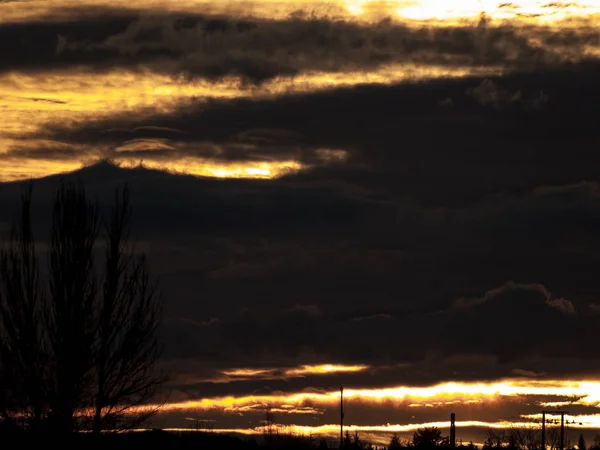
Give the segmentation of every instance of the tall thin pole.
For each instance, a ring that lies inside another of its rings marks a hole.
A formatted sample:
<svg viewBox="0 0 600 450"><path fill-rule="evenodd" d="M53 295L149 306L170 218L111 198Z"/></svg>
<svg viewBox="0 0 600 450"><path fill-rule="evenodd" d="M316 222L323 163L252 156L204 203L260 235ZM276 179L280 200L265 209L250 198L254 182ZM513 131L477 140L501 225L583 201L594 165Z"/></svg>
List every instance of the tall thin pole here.
<svg viewBox="0 0 600 450"><path fill-rule="evenodd" d="M455 417L455 413L451 413L450 437L450 446L453 448L457 447L456 446L456 438Z"/></svg>
<svg viewBox="0 0 600 450"><path fill-rule="evenodd" d="M340 390L340 448L344 447L343 446L343 434L344 414L343 391L345 389L341 385Z"/></svg>
<svg viewBox="0 0 600 450"><path fill-rule="evenodd" d="M545 411L543 411L542 414L542 435L541 450L546 450L546 443L545 436L546 428Z"/></svg>
<svg viewBox="0 0 600 450"><path fill-rule="evenodd" d="M565 413L563 412L561 412L561 422L560 441L560 446L561 450L564 450L564 419Z"/></svg>

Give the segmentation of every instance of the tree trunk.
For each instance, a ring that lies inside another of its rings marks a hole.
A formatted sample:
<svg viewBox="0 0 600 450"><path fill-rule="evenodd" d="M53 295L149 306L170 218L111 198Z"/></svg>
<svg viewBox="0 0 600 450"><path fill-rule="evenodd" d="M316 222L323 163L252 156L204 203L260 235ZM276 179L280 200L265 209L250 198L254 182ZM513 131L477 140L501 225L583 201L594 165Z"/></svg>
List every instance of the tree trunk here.
<svg viewBox="0 0 600 450"><path fill-rule="evenodd" d="M101 433L102 429L102 412L100 407L96 407L96 409L93 422L93 433L94 435L98 435Z"/></svg>

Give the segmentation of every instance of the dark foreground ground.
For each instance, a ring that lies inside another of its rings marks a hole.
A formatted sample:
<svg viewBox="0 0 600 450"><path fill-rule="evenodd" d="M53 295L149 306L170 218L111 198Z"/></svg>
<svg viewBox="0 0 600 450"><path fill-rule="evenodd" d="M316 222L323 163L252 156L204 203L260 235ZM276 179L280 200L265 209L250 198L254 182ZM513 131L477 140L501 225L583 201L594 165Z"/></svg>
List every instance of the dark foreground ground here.
<svg viewBox="0 0 600 450"><path fill-rule="evenodd" d="M307 437L287 435L277 436L267 443L263 437L251 438L223 435L215 433L149 431L118 434L109 434L98 437L84 434L71 435L67 437L48 435L31 435L23 433L0 433L0 449L14 448L18 449L33 448L37 449L52 448L117 450L124 449L146 449L150 448L171 449L229 449L234 450L266 448L283 449L336 448L324 441Z"/></svg>
<svg viewBox="0 0 600 450"><path fill-rule="evenodd" d="M76 434L61 436L49 434L37 435L22 433L3 432L0 429L0 449L44 449L49 448L87 450L93 449L104 450L136 449L147 450L155 448L164 449L258 450L263 449L275 450L334 449L340 448L339 441L285 433L255 436L241 436L225 435L212 432L175 432L159 430L114 434L106 434L98 437L91 434ZM416 446L405 441L398 440L390 446L377 446L361 440L359 436L346 435L343 450L405 449L420 450L454 450L446 443ZM472 444L467 446L457 445L455 450L477 450Z"/></svg>

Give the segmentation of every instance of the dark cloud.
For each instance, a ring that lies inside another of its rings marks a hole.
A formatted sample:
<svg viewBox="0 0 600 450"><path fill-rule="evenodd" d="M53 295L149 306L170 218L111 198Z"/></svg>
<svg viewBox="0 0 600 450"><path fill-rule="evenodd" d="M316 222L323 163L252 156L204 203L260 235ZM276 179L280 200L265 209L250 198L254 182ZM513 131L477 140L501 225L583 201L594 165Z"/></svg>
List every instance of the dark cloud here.
<svg viewBox="0 0 600 450"><path fill-rule="evenodd" d="M363 24L350 21L294 15L284 20L239 20L222 16L156 13L106 9L93 15L86 11L79 11L79 19L66 22L50 21L5 25L0 33L1 69L36 69L88 65L94 68L149 66L155 71L211 78L235 75L256 83L279 76L292 75L307 71L334 71L367 70L394 63L411 63L448 66L497 66L523 69L581 61L590 58L589 52L598 46L597 33L591 28L562 30L523 26L502 25L483 20L479 24L439 28L417 27L388 19L375 23Z"/></svg>
<svg viewBox="0 0 600 450"><path fill-rule="evenodd" d="M536 111L542 110L548 104L548 96L542 91L528 99L524 99L520 91L513 92L503 89L498 86L491 80L485 79L480 85L467 91L467 94L471 96L479 103L484 106L490 106L499 109L509 108L515 105L519 105L526 109Z"/></svg>
<svg viewBox="0 0 600 450"><path fill-rule="evenodd" d="M544 286L516 284L511 282L488 292L481 298L467 300L461 299L456 304L450 320L459 332L455 331L450 346L460 349L468 345L472 352L484 352L494 348L493 353L503 361L512 361L520 357L540 355L545 356L559 356L568 357L573 351L572 347L583 335L573 341L568 337L578 333L577 328L585 322L584 316L577 316L572 303L568 300L560 298L553 298ZM561 330L565 335L551 333L545 334L545 330ZM587 349L581 356L589 358L591 349ZM537 343L534 336L544 336L543 341ZM475 341L472 336L479 336ZM599 356L594 352L594 357Z"/></svg>
<svg viewBox="0 0 600 450"><path fill-rule="evenodd" d="M413 220L382 219L381 211L390 211L391 205L350 195L351 189L339 183L336 189L290 180L260 182L239 180L221 181L175 176L141 169L123 170L104 165L79 172L92 190L106 199L114 186L127 182L134 192L136 225L144 249L148 238L154 242L147 248L169 296L168 317L185 317L185 321L167 321L165 331L168 359L201 359L211 366L277 366L291 361L389 364L408 363L414 367L404 370L406 381L444 379L451 364L458 378L508 375L515 367L546 373L551 367L531 365L536 358L573 357L595 361L596 351L583 343L595 340L594 316L585 311L599 291L593 279L579 279L567 266L583 263L574 250L594 252L599 240L579 239L585 225L592 234L600 205L597 185L591 184L536 189L531 193L488 201L486 207L446 209L442 215L422 206L409 215ZM495 360L489 371L479 362L470 374L464 361L449 362L450 357L471 354L487 355ZM48 203L56 178L49 178L35 189L37 204ZM21 188L16 184L2 187L3 202L8 202ZM547 330L552 331L545 340L535 338ZM171 235L156 234L167 226ZM504 283L511 278L526 282ZM511 266L499 266L511 258ZM40 217L46 209L36 208ZM387 377L379 374L376 383ZM361 202L370 208L360 210Z"/></svg>
<svg viewBox="0 0 600 450"><path fill-rule="evenodd" d="M0 70L4 71L17 70L30 70L34 71L45 68L67 68L74 65L89 65L93 68L108 67L112 65L129 65L126 59L117 52L108 50L99 50L92 52L85 52L85 47L112 34L121 32L133 21L137 19L136 14L106 10L102 13L97 15L82 13L80 20L58 21L47 20L36 22L14 23L4 24L0 32ZM65 53L66 40L76 36L80 44L79 48Z"/></svg>
<svg viewBox="0 0 600 450"><path fill-rule="evenodd" d="M91 144L101 147L117 148L134 137L130 132L105 132L113 128L162 127L185 131L181 134L146 129L135 133L135 138L169 139L172 150L163 149L165 157L180 156L210 157L225 161L296 160L317 166L292 177L305 180L342 179L347 183L419 203L438 206L467 204L491 195L526 192L539 186L571 184L598 179L598 164L589 144L595 140L594 119L600 99L600 93L595 84L596 65L581 65L554 71L545 71L486 79L475 78L393 86L364 86L303 95L291 95L270 99L213 101L196 106L187 105L172 113L141 119L129 115L96 122L79 123L71 127L52 126L40 133L40 137L75 144ZM346 152L344 164L322 164L328 155L322 151ZM438 104L446 98L452 99L452 107L443 107ZM161 158L161 149L154 149L154 158ZM131 153L130 158L139 160L141 155Z"/></svg>
<svg viewBox="0 0 600 450"><path fill-rule="evenodd" d="M514 374L521 377L527 377L534 378L539 376L542 375L529 370L519 369L513 369L512 372Z"/></svg>
<svg viewBox="0 0 600 450"><path fill-rule="evenodd" d="M178 129L158 126L140 126L132 129L122 128L114 128L106 130L105 133L109 134L112 136L118 136L122 138L137 136L142 136L145 138L159 138L185 135L189 133Z"/></svg>
<svg viewBox="0 0 600 450"><path fill-rule="evenodd" d="M10 150L0 155L0 160L30 159L41 160L58 161L81 157L82 150L81 146L52 140L38 141L33 143L26 141L18 142L12 146ZM102 155L94 149L88 153L88 157L98 156Z"/></svg>
<svg viewBox="0 0 600 450"><path fill-rule="evenodd" d="M364 86L274 97L190 102L171 112L140 117L130 113L65 125L54 123L37 133L35 142L17 141L1 160L24 158L56 162L117 157L131 161L170 161L176 158L225 163L297 161L310 167L274 180L223 180L170 174L142 168L123 170L107 162L89 166L67 177L83 180L94 195L107 202L116 186L129 185L133 193L135 235L161 280L166 299L166 320L160 335L166 344L165 361L176 374L171 384L181 398L238 393L336 389L342 382L359 387L406 384L425 385L448 380L491 380L506 376L536 378L596 376L600 370L600 356L597 349L600 288L593 274L600 268L600 164L596 126L600 102L596 63L567 64L585 59L583 48L598 45L591 30L563 31L488 26L440 29L412 28L389 21L368 25L301 18L278 21L242 21L204 16L165 16L128 14L79 21L10 25L0 29L0 70L64 68L81 64L99 68L148 65L152 70L203 77L242 76L256 82L309 70L343 71L376 68L392 62L456 65L500 65L521 71L509 75L384 86ZM393 412L400 421L428 421L441 412L393 405L381 409L357 404L353 421L386 423ZM372 365L362 373L290 379L280 375L286 367L334 362ZM51 177L34 182L35 222L40 245L47 237L50 203L59 177ZM0 185L0 232L6 234L22 182ZM216 380L225 368L275 368L272 378ZM453 405L463 418L497 418L493 412ZM502 406L508 416L524 411L523 400ZM336 420L328 410L320 420L329 423ZM544 45L532 46L528 38L534 37Z"/></svg>
<svg viewBox="0 0 600 450"><path fill-rule="evenodd" d="M317 157L319 149L342 149L348 153L347 160L270 181L197 179L144 170L121 171L113 167L91 168L81 174L94 189L105 190L125 181L133 185L140 235L151 240L157 259L177 261L158 265L173 296L180 298L172 307L181 311L220 317L218 297L230 298L236 304L244 301L267 308L305 304L307 296L325 311L369 303L367 310L356 307L351 317L391 314L403 308L442 309L462 297L473 298L510 280L523 284L538 283L577 306L597 303L600 290L588 273L600 264L598 235L598 163L593 147L592 118L600 95L591 80L596 76L584 68L494 79L494 84L511 92L520 90L525 98L543 90L551 98L543 111L529 111L519 108L498 110L478 104L467 92L484 81L475 79L404 86L365 87L267 100L243 100L219 102L141 121L126 116L66 129L54 128L45 136L74 145L121 146L128 142L167 143L175 150L153 148L142 156L166 159L172 155L212 156L231 161L253 160L267 155L275 161L294 155L305 162ZM198 307L192 299L200 275L206 300ZM449 96L455 99L452 109L440 108L438 101Z"/></svg>

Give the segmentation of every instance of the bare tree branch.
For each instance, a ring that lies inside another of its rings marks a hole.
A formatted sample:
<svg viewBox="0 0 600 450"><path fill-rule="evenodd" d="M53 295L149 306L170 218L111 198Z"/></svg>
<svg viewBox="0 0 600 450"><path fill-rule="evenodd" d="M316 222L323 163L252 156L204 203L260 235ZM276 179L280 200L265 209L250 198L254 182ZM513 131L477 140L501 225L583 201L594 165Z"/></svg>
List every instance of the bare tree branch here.
<svg viewBox="0 0 600 450"><path fill-rule="evenodd" d="M17 416L25 419L27 426L33 429L39 428L47 407L45 399L47 356L47 342L42 320L43 295L41 291L34 239L31 224L31 208L32 188L30 184L28 190L22 194L19 215L13 225L10 240L0 252L0 376L2 383L0 414L6 420L15 420Z"/></svg>
<svg viewBox="0 0 600 450"><path fill-rule="evenodd" d="M156 410L135 408L150 402L160 384L165 380L165 376L157 372L156 365L159 355L156 332L162 318L162 305L156 282L150 280L144 255L136 256L130 240L131 212L129 191L115 192L115 202L108 219L104 224L105 238L105 264L103 297L99 307L99 325L96 367L96 393L94 427L96 434L102 430L107 422L120 429L135 427L153 415Z"/></svg>

